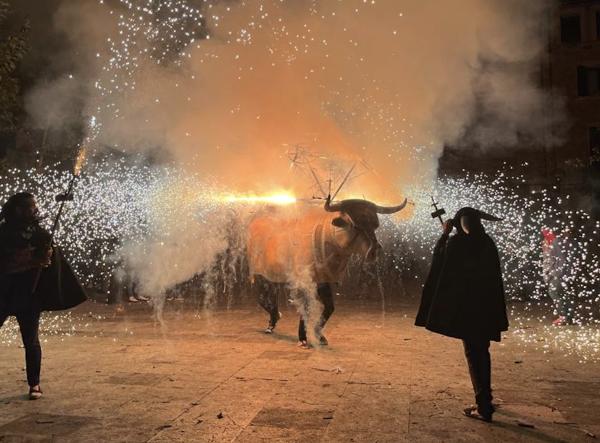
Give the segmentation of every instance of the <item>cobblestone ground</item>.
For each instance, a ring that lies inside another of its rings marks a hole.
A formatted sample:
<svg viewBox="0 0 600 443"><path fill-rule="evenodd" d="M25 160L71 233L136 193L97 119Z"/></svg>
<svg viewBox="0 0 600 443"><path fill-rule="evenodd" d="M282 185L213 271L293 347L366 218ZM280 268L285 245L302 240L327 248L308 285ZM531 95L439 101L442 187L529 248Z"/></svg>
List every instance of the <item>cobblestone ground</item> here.
<svg viewBox="0 0 600 443"><path fill-rule="evenodd" d="M376 307L341 301L327 329L330 347L310 350L297 349L295 339L297 318L292 310L286 310L275 335L269 337L261 332L267 316L255 306L205 314L172 302L167 309L164 326L154 323L149 306L128 306L124 311L88 302L70 314L45 316L43 334L43 399L36 401L26 401L22 351L13 320L0 331L0 441L147 442L294 442L511 441L534 442L591 441L600 433L600 363L577 363L577 358L542 352L510 335L500 344L492 345L495 395L500 407L492 425L461 416L462 409L473 401L460 341L439 337L411 325L416 306L396 306L383 315Z"/></svg>

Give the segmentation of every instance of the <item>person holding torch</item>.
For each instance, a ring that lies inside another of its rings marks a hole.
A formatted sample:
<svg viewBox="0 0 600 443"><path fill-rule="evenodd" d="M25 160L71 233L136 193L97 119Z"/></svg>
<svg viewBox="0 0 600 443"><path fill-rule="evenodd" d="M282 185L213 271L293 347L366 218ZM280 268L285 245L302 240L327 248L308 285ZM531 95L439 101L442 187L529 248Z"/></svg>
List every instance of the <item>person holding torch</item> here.
<svg viewBox="0 0 600 443"><path fill-rule="evenodd" d="M15 316L18 322L25 350L27 381L29 385L29 399L34 400L42 396L40 381L42 354L39 338L39 325L41 311L69 309L86 300L84 291L68 264L62 257L59 249L52 245L52 235L40 225L39 211L33 193L21 192L10 197L2 207L0 214L0 328L10 316Z"/></svg>
<svg viewBox="0 0 600 443"><path fill-rule="evenodd" d="M477 209L466 207L459 210L453 219L443 222L442 227L442 235L435 247L431 269L423 290L422 298L415 324L424 327L433 332L462 340L477 405L464 409L465 415L490 422L495 409L492 402L490 341L500 341L502 331L506 331L508 327L502 275L499 255L495 244L491 237L486 233L481 220L499 221L500 219ZM450 236L455 227L457 232Z"/></svg>

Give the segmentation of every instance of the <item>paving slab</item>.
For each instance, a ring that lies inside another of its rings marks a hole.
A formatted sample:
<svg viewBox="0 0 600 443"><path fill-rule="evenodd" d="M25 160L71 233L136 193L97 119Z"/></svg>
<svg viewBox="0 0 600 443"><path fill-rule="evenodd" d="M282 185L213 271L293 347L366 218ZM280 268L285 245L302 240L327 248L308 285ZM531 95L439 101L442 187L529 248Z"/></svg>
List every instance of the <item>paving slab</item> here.
<svg viewBox="0 0 600 443"><path fill-rule="evenodd" d="M474 401L461 343L414 327L415 302L396 302L383 314L377 305L340 299L326 333L331 346L306 350L296 347L297 314L286 309L274 335L262 333L268 317L256 305L245 305L228 310L200 311L184 303L167 303L162 324L155 321L151 308L140 304L122 309L88 302L69 314L55 314L42 328L44 398L37 401L27 401L23 351L12 319L0 334L0 442L310 442L419 442L442 441L591 442L600 432L600 359L581 363L576 358L523 342L509 333L501 344L492 344L494 396L499 406L492 425L464 417L461 410Z"/></svg>

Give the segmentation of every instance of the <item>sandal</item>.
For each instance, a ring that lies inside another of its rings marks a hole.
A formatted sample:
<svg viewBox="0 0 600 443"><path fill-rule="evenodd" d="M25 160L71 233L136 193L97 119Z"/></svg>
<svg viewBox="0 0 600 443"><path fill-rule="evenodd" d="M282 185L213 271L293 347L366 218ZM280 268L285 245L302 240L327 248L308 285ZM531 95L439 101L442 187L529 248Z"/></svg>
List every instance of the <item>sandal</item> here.
<svg viewBox="0 0 600 443"><path fill-rule="evenodd" d="M38 386L36 387L30 387L29 394L29 400L36 400L41 398L43 393L42 392L41 388Z"/></svg>
<svg viewBox="0 0 600 443"><path fill-rule="evenodd" d="M492 422L492 416L493 412L492 410L488 411L479 410L477 406L469 406L463 410L463 414L467 417L480 420L486 422Z"/></svg>

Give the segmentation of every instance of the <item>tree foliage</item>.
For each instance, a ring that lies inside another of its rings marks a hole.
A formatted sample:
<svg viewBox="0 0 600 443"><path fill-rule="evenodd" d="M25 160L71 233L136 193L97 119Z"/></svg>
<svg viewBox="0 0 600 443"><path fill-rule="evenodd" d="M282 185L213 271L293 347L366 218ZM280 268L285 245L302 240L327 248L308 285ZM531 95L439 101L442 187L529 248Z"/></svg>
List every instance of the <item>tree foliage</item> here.
<svg viewBox="0 0 600 443"><path fill-rule="evenodd" d="M9 130L14 129L15 120L19 107L19 82L16 76L16 72L19 61L22 59L28 50L27 37L29 30L29 23L24 23L18 32L9 34L0 38L0 130ZM6 28L6 23L10 8L9 3L5 0L0 0L0 28Z"/></svg>

